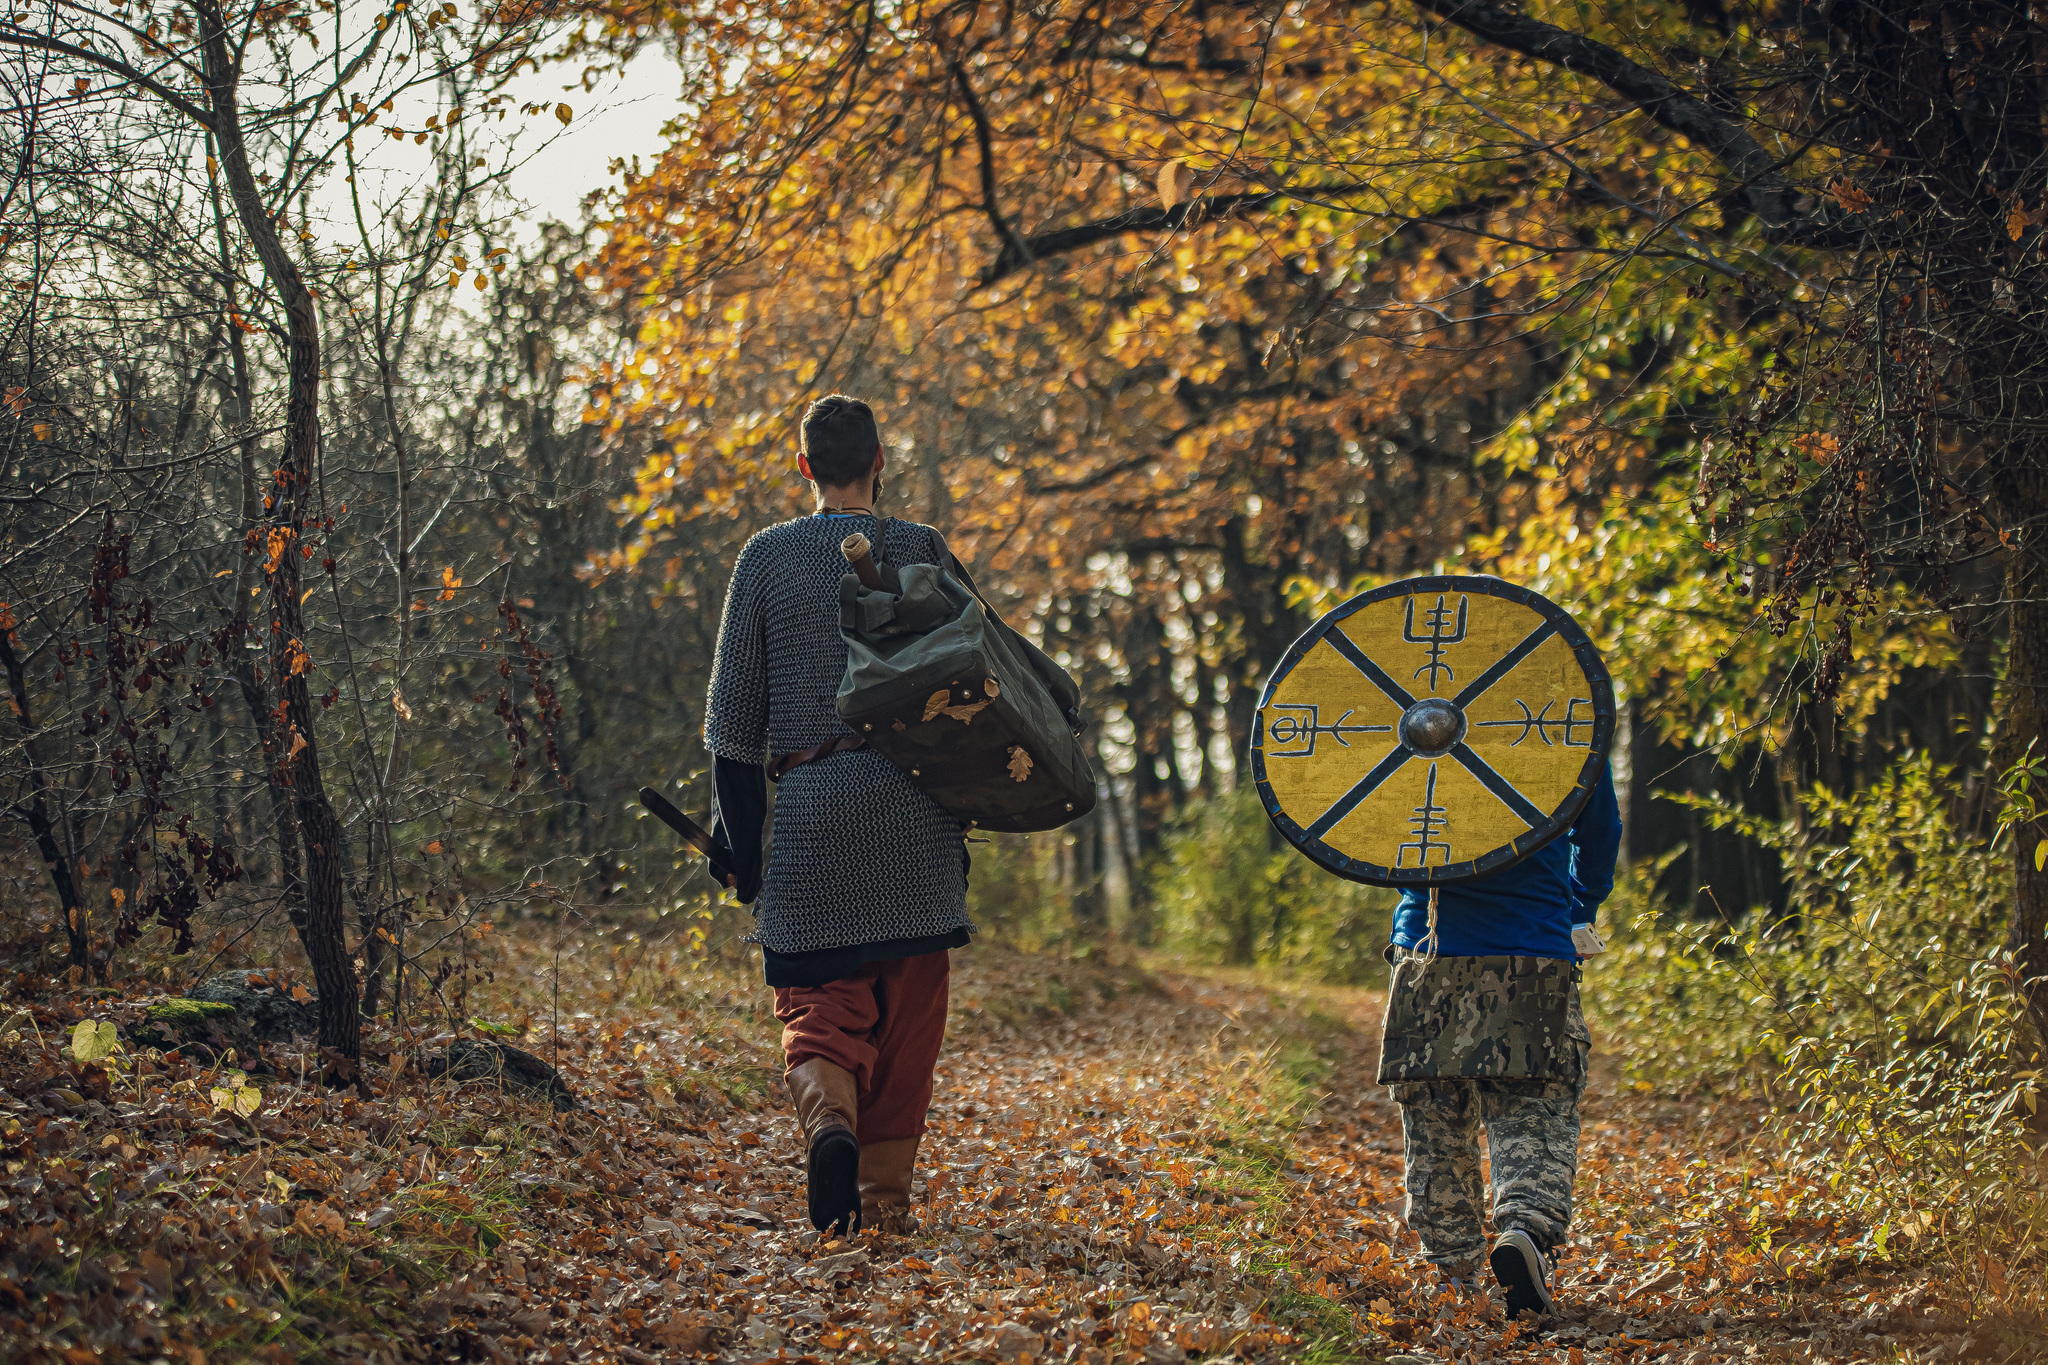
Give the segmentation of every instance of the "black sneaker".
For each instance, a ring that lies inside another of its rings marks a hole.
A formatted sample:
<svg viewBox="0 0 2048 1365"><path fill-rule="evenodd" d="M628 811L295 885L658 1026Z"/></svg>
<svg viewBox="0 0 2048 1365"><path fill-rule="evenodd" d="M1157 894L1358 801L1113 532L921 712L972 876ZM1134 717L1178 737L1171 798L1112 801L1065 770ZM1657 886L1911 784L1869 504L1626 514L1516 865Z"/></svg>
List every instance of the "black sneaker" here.
<svg viewBox="0 0 2048 1365"><path fill-rule="evenodd" d="M1553 1309L1548 1258L1524 1230L1511 1228L1497 1239L1491 1253L1490 1262L1493 1273L1504 1294L1507 1318L1513 1322L1525 1309L1547 1317Z"/></svg>
<svg viewBox="0 0 2048 1365"><path fill-rule="evenodd" d="M816 1229L846 1235L859 1230L861 1207L858 1187L860 1148L853 1134L842 1126L834 1126L821 1133L809 1149L807 1160L807 1191L809 1216Z"/></svg>

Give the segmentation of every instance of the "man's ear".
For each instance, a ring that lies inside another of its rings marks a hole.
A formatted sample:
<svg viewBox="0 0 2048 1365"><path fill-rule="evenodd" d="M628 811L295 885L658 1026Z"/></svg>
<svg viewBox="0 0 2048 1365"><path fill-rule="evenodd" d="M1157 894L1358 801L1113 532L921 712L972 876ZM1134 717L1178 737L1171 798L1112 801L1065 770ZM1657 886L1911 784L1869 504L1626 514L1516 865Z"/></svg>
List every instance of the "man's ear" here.
<svg viewBox="0 0 2048 1365"><path fill-rule="evenodd" d="M815 482L815 477L806 454L800 453L797 460L797 467L801 476L807 480Z"/></svg>
<svg viewBox="0 0 2048 1365"><path fill-rule="evenodd" d="M883 471L885 463L885 447L878 443L872 470L874 474L879 474Z"/></svg>

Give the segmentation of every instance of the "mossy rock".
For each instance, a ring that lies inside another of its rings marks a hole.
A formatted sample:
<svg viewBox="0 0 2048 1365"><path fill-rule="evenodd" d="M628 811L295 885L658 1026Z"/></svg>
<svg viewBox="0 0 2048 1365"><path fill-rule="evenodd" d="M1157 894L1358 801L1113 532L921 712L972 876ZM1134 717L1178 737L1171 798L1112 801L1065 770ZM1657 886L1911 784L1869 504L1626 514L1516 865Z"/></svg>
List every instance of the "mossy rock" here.
<svg viewBox="0 0 2048 1365"><path fill-rule="evenodd" d="M303 1002L293 998L288 987L269 975L244 970L219 973L187 992L188 1000L229 1006L260 1041L285 1042L296 1036L318 1036L319 1024L317 996Z"/></svg>
<svg viewBox="0 0 2048 1365"><path fill-rule="evenodd" d="M202 1030L213 1023L231 1019L236 1013L234 1007L228 1003L177 997L149 1007L146 1012L148 1018L166 1027L182 1030L188 1028Z"/></svg>
<svg viewBox="0 0 2048 1365"><path fill-rule="evenodd" d="M145 1022L134 1031L133 1042L165 1051L198 1050L217 1060L232 1050L242 1065L261 1067L257 1036L230 1004L185 998L165 1000L147 1008Z"/></svg>

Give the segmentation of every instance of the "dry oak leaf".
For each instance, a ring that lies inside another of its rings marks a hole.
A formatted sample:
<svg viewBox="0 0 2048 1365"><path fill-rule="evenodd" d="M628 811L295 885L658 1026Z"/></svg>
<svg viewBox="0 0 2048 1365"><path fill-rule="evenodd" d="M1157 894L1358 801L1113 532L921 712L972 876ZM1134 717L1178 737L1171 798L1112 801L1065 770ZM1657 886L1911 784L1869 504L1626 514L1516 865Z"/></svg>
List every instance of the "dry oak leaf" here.
<svg viewBox="0 0 2048 1365"><path fill-rule="evenodd" d="M509 1324L523 1332L535 1335L544 1334L552 1323L548 1310L535 1307L511 1315L507 1320Z"/></svg>
<svg viewBox="0 0 2048 1365"><path fill-rule="evenodd" d="M644 1329L644 1335L666 1349L683 1352L698 1352L716 1350L730 1338L730 1324L723 1314L681 1313Z"/></svg>
<svg viewBox="0 0 2048 1365"><path fill-rule="evenodd" d="M930 694L925 704L922 720L928 722L947 709L951 701L951 692L949 688L942 688Z"/></svg>
<svg viewBox="0 0 2048 1365"><path fill-rule="evenodd" d="M1020 745L1014 745L1009 747L1010 760L1007 766L1013 781L1021 783L1029 778L1034 763L1027 751Z"/></svg>
<svg viewBox="0 0 2048 1365"><path fill-rule="evenodd" d="M1001 1361L1012 1361L1035 1358L1043 1354L1045 1341L1041 1335L1018 1323L1011 1322L999 1325L990 1332L990 1344Z"/></svg>
<svg viewBox="0 0 2048 1365"><path fill-rule="evenodd" d="M294 1230L303 1234L322 1234L337 1237L344 1229L344 1222L339 1213L326 1203L301 1203L292 1224Z"/></svg>

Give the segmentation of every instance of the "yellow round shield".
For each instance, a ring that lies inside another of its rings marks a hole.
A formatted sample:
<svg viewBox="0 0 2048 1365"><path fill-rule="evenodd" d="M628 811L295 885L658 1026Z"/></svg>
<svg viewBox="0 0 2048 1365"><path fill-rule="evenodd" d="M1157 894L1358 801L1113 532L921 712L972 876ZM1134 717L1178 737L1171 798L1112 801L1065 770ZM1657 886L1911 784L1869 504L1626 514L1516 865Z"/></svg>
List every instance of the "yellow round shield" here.
<svg viewBox="0 0 2048 1365"><path fill-rule="evenodd" d="M1265 809L1282 835L1322 868L1376 886L1443 884L1487 875L1519 861L1571 826L1599 778L1614 729L1612 682L1589 638L1562 609L1533 591L1487 576L1432 576L1398 582L1358 595L1325 615L1287 650L1263 693L1251 737L1251 768Z"/></svg>

